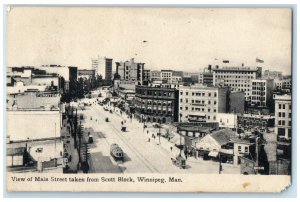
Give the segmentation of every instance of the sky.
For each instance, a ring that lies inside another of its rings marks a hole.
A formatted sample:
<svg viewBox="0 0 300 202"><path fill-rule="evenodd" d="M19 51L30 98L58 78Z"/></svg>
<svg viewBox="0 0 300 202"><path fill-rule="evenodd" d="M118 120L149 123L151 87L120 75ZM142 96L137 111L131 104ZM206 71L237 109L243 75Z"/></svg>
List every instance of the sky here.
<svg viewBox="0 0 300 202"><path fill-rule="evenodd" d="M145 69L169 69L193 72L199 71L208 65L225 60L229 60L231 65L255 66L256 58L264 60L263 68L275 71L281 71L285 74L291 74L291 9L226 9L208 8L204 9L190 8L118 8L40 7L12 7L7 13L7 31L6 35L7 43L7 66L36 66L44 64L55 64L76 66L87 69L91 67L91 58L97 56L113 58L114 62L130 60L135 57L135 61L145 63Z"/></svg>

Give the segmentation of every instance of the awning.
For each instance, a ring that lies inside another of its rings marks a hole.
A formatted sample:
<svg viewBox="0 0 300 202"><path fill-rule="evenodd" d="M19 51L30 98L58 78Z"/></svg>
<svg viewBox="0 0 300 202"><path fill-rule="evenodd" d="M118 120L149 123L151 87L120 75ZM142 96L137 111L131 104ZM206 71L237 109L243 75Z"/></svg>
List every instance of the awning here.
<svg viewBox="0 0 300 202"><path fill-rule="evenodd" d="M210 151L208 155L209 156L213 157L217 157L219 153L219 152L214 151Z"/></svg>

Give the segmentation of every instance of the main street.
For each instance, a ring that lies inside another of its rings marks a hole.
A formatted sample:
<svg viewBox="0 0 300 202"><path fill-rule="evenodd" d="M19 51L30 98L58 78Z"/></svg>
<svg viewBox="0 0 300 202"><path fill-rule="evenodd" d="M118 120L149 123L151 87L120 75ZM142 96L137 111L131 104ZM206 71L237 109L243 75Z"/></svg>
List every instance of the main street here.
<svg viewBox="0 0 300 202"><path fill-rule="evenodd" d="M85 118L84 125L85 131L89 131L94 136L94 142L90 150L91 154L90 165L90 172L97 173L150 173L218 173L219 165L217 162L205 162L194 159L188 160L186 169L181 169L173 165L171 159L180 153L174 146L172 152L169 146L170 143L162 137L159 144L158 138L152 139L150 134L147 134L143 128L143 124L134 119L130 119L124 114L122 115L118 112L110 113L97 104L94 104L79 113L84 113ZM116 143L121 147L125 154L125 158L124 163L115 162L110 155L110 144ZM225 164L223 173L239 173L239 169L237 167ZM127 128L126 132L121 132L122 120ZM106 116L109 120L109 122L105 122ZM150 137L150 142L148 141Z"/></svg>

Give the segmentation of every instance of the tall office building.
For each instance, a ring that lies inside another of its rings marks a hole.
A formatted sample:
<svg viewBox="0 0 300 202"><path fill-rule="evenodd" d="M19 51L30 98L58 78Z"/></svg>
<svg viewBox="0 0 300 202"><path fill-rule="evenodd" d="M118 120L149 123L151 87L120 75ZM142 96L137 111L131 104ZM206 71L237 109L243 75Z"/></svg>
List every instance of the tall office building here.
<svg viewBox="0 0 300 202"><path fill-rule="evenodd" d="M276 95L274 96L275 104L275 133L279 136L283 136L286 138L291 138L292 123L292 100L290 95Z"/></svg>
<svg viewBox="0 0 300 202"><path fill-rule="evenodd" d="M95 76L99 75L100 60L100 57L99 56L95 58L91 58L91 66L92 70L95 70Z"/></svg>
<svg viewBox="0 0 300 202"><path fill-rule="evenodd" d="M105 80L112 80L112 63L113 59L108 58L104 58L105 60Z"/></svg>

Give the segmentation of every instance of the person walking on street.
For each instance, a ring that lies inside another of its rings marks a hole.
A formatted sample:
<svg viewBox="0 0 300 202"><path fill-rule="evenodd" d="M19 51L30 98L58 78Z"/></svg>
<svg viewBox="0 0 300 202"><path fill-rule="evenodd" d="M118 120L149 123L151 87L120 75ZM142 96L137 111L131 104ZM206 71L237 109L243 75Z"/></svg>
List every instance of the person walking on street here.
<svg viewBox="0 0 300 202"><path fill-rule="evenodd" d="M172 151L173 147L171 145L170 149L172 153Z"/></svg>

